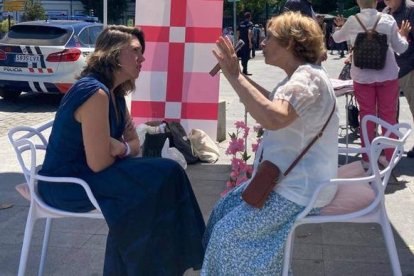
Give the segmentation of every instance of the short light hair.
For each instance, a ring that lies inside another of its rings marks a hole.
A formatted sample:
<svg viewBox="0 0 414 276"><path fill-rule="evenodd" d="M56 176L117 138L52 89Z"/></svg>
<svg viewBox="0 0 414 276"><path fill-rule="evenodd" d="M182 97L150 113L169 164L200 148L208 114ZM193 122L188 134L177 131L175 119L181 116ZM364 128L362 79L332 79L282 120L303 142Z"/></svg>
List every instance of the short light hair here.
<svg viewBox="0 0 414 276"><path fill-rule="evenodd" d="M358 6L361 8L372 8L376 6L377 2L377 0L357 0Z"/></svg>
<svg viewBox="0 0 414 276"><path fill-rule="evenodd" d="M142 53L144 53L145 45L144 33L139 29L135 27L129 27L121 25L110 25L105 28L98 37L95 46L95 50L88 56L87 63L80 75L81 78L91 74L95 75L101 82L111 90L113 87L113 81L115 72L121 68L119 61L120 53L123 48L130 43L133 37L138 39L142 48ZM125 95L135 90L135 79L131 79L118 86L114 92L116 94Z"/></svg>
<svg viewBox="0 0 414 276"><path fill-rule="evenodd" d="M309 17L302 15L298 12L286 12L281 15L271 18L267 25L268 30L277 40L282 46L288 48L293 54L293 55L302 60L309 63L316 63L321 55L325 52L324 36L320 27L316 21Z"/></svg>

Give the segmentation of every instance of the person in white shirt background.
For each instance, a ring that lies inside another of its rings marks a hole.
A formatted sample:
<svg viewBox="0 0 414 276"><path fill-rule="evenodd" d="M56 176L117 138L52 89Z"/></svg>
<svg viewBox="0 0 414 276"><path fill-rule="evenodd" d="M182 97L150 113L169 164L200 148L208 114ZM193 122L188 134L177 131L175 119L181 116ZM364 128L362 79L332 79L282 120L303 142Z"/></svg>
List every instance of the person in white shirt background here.
<svg viewBox="0 0 414 276"><path fill-rule="evenodd" d="M399 92L398 75L399 68L395 59L394 52L398 54L403 53L408 47L407 36L411 28L409 22L404 22L399 30L395 19L391 15L380 13L376 9L377 0L356 0L361 10L357 15L368 30L372 29L377 19L379 14L381 14L381 17L376 28L376 32L386 34L389 45L384 68L380 70L370 69L361 69L357 67L352 63L351 68L351 76L354 86L354 93L360 108L360 120L367 115L373 115L378 117L391 124L395 124L397 116L397 104ZM346 20L341 16L335 18L335 23L339 28L333 35L333 39L337 42L349 41L353 47L357 34L364 31L362 27L358 22L355 16L351 16ZM375 138L375 125L372 123L367 124L368 140L371 141ZM383 165L387 165L387 161L391 159L392 150L385 150L385 161L383 158ZM363 154L362 159L365 166L368 164L368 156ZM360 139L363 147L364 145L364 139ZM362 132L359 132L362 138Z"/></svg>

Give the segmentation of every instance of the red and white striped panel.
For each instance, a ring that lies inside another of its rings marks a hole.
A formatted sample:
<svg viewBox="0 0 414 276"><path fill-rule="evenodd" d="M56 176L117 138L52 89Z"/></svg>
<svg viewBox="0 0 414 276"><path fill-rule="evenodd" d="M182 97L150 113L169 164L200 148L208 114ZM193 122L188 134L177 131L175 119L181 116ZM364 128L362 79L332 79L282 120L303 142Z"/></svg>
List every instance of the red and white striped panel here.
<svg viewBox="0 0 414 276"><path fill-rule="evenodd" d="M221 33L223 5L223 0L136 0L136 24L144 31L146 40L145 61L141 72L136 84L136 90L132 97L131 112L135 123L164 119L169 120L180 121L188 133L192 128L199 128L204 130L215 140L217 132L218 104L219 98L219 74L212 78L208 73L217 62L211 51L215 46L215 42Z"/></svg>

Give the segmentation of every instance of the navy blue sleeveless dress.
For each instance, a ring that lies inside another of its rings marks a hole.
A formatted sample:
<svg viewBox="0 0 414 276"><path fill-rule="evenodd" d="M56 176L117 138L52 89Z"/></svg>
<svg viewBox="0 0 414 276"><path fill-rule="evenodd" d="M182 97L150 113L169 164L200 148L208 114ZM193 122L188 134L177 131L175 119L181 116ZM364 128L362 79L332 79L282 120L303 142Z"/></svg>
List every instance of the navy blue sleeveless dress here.
<svg viewBox="0 0 414 276"><path fill-rule="evenodd" d="M87 165L82 137L81 124L74 119L74 111L99 89L104 90L108 95L110 102L109 116L111 137L119 139L122 135L125 124L124 115L117 121L114 107L107 87L94 76L88 76L79 80L63 98L55 118L43 166L40 175L78 177L87 181L100 206L109 228L105 257L104 275L182 275L187 268L201 269L204 253L201 241L205 226L204 221L186 173L179 164L172 160L159 158L127 158L118 160L104 171L94 173ZM75 184L39 182L39 193L48 204L68 211L81 212L94 209L82 187ZM124 114L126 105L124 97L116 97L116 104L120 114Z"/></svg>

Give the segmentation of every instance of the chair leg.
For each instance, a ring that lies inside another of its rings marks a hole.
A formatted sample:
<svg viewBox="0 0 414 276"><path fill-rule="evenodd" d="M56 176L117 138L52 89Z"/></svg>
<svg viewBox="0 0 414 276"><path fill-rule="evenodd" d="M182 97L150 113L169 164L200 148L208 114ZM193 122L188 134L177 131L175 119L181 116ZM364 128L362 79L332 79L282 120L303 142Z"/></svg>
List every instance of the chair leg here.
<svg viewBox="0 0 414 276"><path fill-rule="evenodd" d="M38 276L43 276L44 266L47 254L48 244L50 236L50 232L51 228L52 218L46 218L46 222L44 235L42 249L41 254L41 258L39 267Z"/></svg>
<svg viewBox="0 0 414 276"><path fill-rule="evenodd" d="M292 255L294 238L295 232L295 227L294 225L288 236L286 241L284 255L283 265L282 276L288 276L291 264Z"/></svg>
<svg viewBox="0 0 414 276"><path fill-rule="evenodd" d="M381 219L381 223L382 231L384 236L385 242L387 248L390 261L392 267L393 275L396 276L401 276L402 274L401 268L394 238L392 230L387 217L382 212ZM384 209L383 212L385 212Z"/></svg>
<svg viewBox="0 0 414 276"><path fill-rule="evenodd" d="M25 275L28 257L28 255L30 248L31 240L35 223L37 219L36 213L34 209L33 205L31 205L29 211L24 233L24 237L22 247L20 259L18 272L18 276L23 276Z"/></svg>

